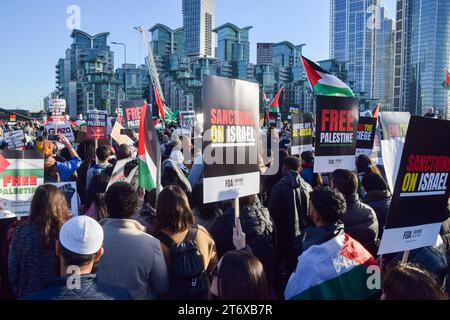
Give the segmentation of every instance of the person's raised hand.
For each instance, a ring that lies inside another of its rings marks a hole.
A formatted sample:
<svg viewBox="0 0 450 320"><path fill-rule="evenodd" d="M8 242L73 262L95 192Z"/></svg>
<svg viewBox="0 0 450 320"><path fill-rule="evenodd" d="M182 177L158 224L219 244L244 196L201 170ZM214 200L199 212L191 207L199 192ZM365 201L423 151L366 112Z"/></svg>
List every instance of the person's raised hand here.
<svg viewBox="0 0 450 320"><path fill-rule="evenodd" d="M241 225L240 220L239 218L235 218L235 225L233 229L233 243L236 249L240 250L245 248L246 246L246 236L242 229Z"/></svg>

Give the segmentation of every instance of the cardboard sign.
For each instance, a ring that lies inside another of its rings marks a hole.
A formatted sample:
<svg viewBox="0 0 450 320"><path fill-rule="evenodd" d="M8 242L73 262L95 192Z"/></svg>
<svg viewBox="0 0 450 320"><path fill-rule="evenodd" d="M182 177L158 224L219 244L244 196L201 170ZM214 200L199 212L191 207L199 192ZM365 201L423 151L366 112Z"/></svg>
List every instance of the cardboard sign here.
<svg viewBox="0 0 450 320"><path fill-rule="evenodd" d="M413 116L410 122L404 146L388 217L378 253L383 254L411 250L427 246L435 245L442 223L447 217L445 213L450 192L450 139L450 121L440 120Z"/></svg>
<svg viewBox="0 0 450 320"><path fill-rule="evenodd" d="M358 155L363 154L369 156L372 154L375 138L375 133L377 126L377 119L372 117L360 117L359 120L357 135L357 139L356 156L360 156Z"/></svg>
<svg viewBox="0 0 450 320"><path fill-rule="evenodd" d="M126 135L122 135L121 132L124 128L117 120L115 123L112 131L111 134L112 139L119 145L123 144L132 145L134 144L133 140Z"/></svg>
<svg viewBox="0 0 450 320"><path fill-rule="evenodd" d="M45 126L46 131L49 136L52 135L56 135L61 134L65 136L69 141L69 142L73 142L75 141L75 137L70 123L57 124L53 123L50 123Z"/></svg>
<svg viewBox="0 0 450 320"><path fill-rule="evenodd" d="M396 138L405 137L407 132L410 119L411 116L409 112L380 112L380 119L383 135L383 139L386 140Z"/></svg>
<svg viewBox="0 0 450 320"><path fill-rule="evenodd" d="M203 93L204 103L204 120L205 138L203 144L204 176L204 203L222 201L259 193L260 183L260 175L257 158L258 153L259 129L259 89L258 84L244 81L212 76L205 76L204 81Z"/></svg>
<svg viewBox="0 0 450 320"><path fill-rule="evenodd" d="M95 111L88 111L87 116L87 139L92 140L108 139L107 126L107 112L105 111L93 110Z"/></svg>
<svg viewBox="0 0 450 320"><path fill-rule="evenodd" d="M359 103L358 99L349 97L342 97L322 96L318 95L316 102L317 107L316 126L315 151L316 155L314 165L314 173L323 173L332 172L337 169L355 170L355 155L357 139L357 132L359 120Z"/></svg>
<svg viewBox="0 0 450 320"><path fill-rule="evenodd" d="M145 103L145 100L134 100L132 101L126 101L122 103L123 121L123 125L125 129L139 129L140 123L140 118L142 113L142 109Z"/></svg>
<svg viewBox="0 0 450 320"><path fill-rule="evenodd" d="M306 151L311 151L313 146L312 145L314 121L311 114L297 114L292 115L291 153L293 155L300 155Z"/></svg>
<svg viewBox="0 0 450 320"><path fill-rule="evenodd" d="M66 101L63 99L51 99L49 100L48 113L48 122L61 124L65 123L66 117L65 115L66 111Z"/></svg>
<svg viewBox="0 0 450 320"><path fill-rule="evenodd" d="M79 214L78 198L76 182L63 182L59 183L49 183L57 187L64 192L65 198L73 216L78 216Z"/></svg>
<svg viewBox="0 0 450 320"><path fill-rule="evenodd" d="M9 122L17 122L17 116L14 114L10 114L9 117Z"/></svg>
<svg viewBox="0 0 450 320"><path fill-rule="evenodd" d="M24 145L24 134L23 130L17 130L15 131L5 132L4 135L5 141L8 145L8 149L13 149L22 148Z"/></svg>
<svg viewBox="0 0 450 320"><path fill-rule="evenodd" d="M37 188L44 183L44 164L43 153L35 150L29 151L2 150L0 153L0 219L7 217L1 211L13 213L16 217L28 216L30 212L31 201Z"/></svg>

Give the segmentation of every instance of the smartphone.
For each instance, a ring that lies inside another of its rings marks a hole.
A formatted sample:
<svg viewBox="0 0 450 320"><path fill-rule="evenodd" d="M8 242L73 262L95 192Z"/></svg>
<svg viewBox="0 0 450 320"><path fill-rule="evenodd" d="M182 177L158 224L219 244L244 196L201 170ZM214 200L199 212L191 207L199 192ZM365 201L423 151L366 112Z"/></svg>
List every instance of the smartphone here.
<svg viewBox="0 0 450 320"><path fill-rule="evenodd" d="M54 135L48 135L48 138L46 138L50 141L58 141L58 136L53 134Z"/></svg>

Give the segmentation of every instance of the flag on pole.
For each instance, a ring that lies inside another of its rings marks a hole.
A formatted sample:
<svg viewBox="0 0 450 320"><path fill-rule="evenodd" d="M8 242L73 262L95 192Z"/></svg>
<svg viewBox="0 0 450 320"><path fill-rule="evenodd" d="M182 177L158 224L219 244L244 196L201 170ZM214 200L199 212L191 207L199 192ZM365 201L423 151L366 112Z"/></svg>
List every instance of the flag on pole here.
<svg viewBox="0 0 450 320"><path fill-rule="evenodd" d="M303 56L301 56L305 71L309 82L314 93L318 95L329 96L334 96L355 97L353 92L345 83L335 76L321 68L320 66L308 59Z"/></svg>
<svg viewBox="0 0 450 320"><path fill-rule="evenodd" d="M139 171L139 186L147 191L151 191L159 186L159 180L161 161L160 149L151 111L151 110L146 102L142 110L139 133L138 155L139 165L138 169Z"/></svg>
<svg viewBox="0 0 450 320"><path fill-rule="evenodd" d="M278 113L282 104L282 101L284 97L284 93L285 91L283 86L282 86L272 102L270 106L270 111L272 112L276 112Z"/></svg>
<svg viewBox="0 0 450 320"><path fill-rule="evenodd" d="M157 89L158 88L154 87L154 95L156 104L157 104L160 116L163 119L165 119L165 110L164 105L161 99Z"/></svg>

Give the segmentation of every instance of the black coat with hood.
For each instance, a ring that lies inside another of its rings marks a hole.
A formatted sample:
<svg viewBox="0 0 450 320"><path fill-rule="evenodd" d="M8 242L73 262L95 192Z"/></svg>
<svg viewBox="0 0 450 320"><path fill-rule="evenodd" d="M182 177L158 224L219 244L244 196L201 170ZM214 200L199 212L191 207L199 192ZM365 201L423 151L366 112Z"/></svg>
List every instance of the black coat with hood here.
<svg viewBox="0 0 450 320"><path fill-rule="evenodd" d="M350 236L362 244L372 255L376 255L378 246L378 220L375 211L369 206L360 201L358 194L353 194L346 197L347 209L341 220L344 224L345 230Z"/></svg>
<svg viewBox="0 0 450 320"><path fill-rule="evenodd" d="M309 226L311 221L307 218L310 194L312 187L302 179L299 173L294 171L289 171L274 186L271 193L269 208L270 213L274 221L277 232L277 244L279 249L277 253L277 263L286 263L289 270L295 268L298 254L293 253L294 240L300 236L301 232Z"/></svg>
<svg viewBox="0 0 450 320"><path fill-rule="evenodd" d="M246 241L253 253L262 263L267 276L270 282L273 278L276 246L275 239L275 233L274 226L267 208L263 207L259 199L257 197L253 202L240 208L240 219L242 230L246 236ZM235 250L233 242L233 231L235 215L233 208L229 208L223 215L219 216L211 227L210 232L215 242L218 255L220 258L228 251Z"/></svg>

